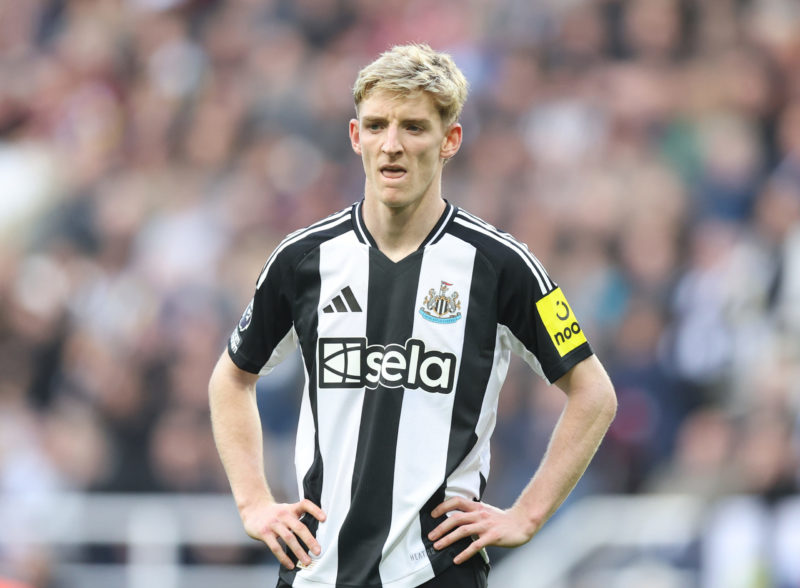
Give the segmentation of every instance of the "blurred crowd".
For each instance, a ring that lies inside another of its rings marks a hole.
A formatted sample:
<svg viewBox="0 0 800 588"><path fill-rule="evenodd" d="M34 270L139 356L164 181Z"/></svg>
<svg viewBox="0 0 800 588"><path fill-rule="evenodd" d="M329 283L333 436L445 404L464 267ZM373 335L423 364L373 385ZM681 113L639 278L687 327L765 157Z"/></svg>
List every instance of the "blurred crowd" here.
<svg viewBox="0 0 800 588"><path fill-rule="evenodd" d="M453 55L472 85L462 120L466 144L444 172L445 197L526 241L564 290L619 391L619 416L576 494L693 491L708 497L745 491L772 501L797 491L800 465L800 2L785 0L30 0L0 2L0 492L37 494L58 490L103 491L226 492L228 488L210 436L206 391L209 374L251 293L265 258L284 235L362 198L363 170L347 139L347 123L354 113L350 88L359 69L392 44L421 40ZM487 501L508 507L535 469L564 399L516 361L501 397ZM296 360L259 384L269 478L279 499L296 497L292 460L294 425L303 375Z"/></svg>

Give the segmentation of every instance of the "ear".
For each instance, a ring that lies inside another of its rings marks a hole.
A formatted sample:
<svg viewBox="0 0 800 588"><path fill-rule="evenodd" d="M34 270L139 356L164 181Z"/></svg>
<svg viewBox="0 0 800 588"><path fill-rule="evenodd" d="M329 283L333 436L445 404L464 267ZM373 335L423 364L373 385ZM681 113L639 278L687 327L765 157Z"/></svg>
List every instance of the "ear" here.
<svg viewBox="0 0 800 588"><path fill-rule="evenodd" d="M360 143L360 128L358 119L351 119L349 123L349 134L352 148L356 154L361 155L362 153Z"/></svg>
<svg viewBox="0 0 800 588"><path fill-rule="evenodd" d="M446 132L442 142L440 153L440 155L443 159L447 160L453 157L459 150L462 142L462 126L458 123L453 123Z"/></svg>

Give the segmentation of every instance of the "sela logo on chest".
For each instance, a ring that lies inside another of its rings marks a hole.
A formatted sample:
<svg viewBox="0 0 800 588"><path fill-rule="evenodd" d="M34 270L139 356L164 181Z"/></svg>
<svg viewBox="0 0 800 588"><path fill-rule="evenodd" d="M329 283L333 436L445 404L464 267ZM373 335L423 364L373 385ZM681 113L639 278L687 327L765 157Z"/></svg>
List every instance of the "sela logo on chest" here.
<svg viewBox="0 0 800 588"><path fill-rule="evenodd" d="M389 388L421 389L431 393L450 393L453 388L456 363L456 357L453 353L426 350L424 342L418 339L409 339L404 346L398 344L380 345L369 345L366 337L350 338L321 338L318 342L318 384L320 388L364 388L375 389L380 385Z"/></svg>

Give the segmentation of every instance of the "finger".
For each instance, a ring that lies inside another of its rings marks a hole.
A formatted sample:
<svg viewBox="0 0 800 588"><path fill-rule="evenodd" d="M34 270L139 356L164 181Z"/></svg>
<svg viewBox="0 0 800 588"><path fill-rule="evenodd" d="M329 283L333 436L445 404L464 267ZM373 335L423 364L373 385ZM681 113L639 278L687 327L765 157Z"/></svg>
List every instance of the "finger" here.
<svg viewBox="0 0 800 588"><path fill-rule="evenodd" d="M433 541L441 537L460 525L467 524L474 522L472 516L466 513L458 513L450 516L436 527L429 533L428 538Z"/></svg>
<svg viewBox="0 0 800 588"><path fill-rule="evenodd" d="M304 499L296 504L296 511L299 517L304 512L306 512L321 522L326 519L326 514L320 507L308 499Z"/></svg>
<svg viewBox="0 0 800 588"><path fill-rule="evenodd" d="M479 539L474 541L465 549L454 558L453 562L456 564L461 564L467 561L481 550L485 545L483 544L484 542Z"/></svg>
<svg viewBox="0 0 800 588"><path fill-rule="evenodd" d="M297 519L292 520L289 525L291 530L315 555L319 555L321 551L321 547L315 537L311 533L307 526Z"/></svg>
<svg viewBox="0 0 800 588"><path fill-rule="evenodd" d="M263 539L265 543L281 565L290 570L294 568L294 564L284 551L273 534L268 534Z"/></svg>
<svg viewBox="0 0 800 588"><path fill-rule="evenodd" d="M310 564L311 560L308 554L299 543L295 534L291 530L284 526L281 530L279 534L287 546L297 558L301 562L306 565Z"/></svg>
<svg viewBox="0 0 800 588"><path fill-rule="evenodd" d="M476 505L480 504L480 503L460 497L453 497L438 505L431 513L432 518L437 518L451 511L456 510L465 511L473 510Z"/></svg>
<svg viewBox="0 0 800 588"><path fill-rule="evenodd" d="M441 550L458 541L466 537L470 537L473 535L479 535L478 530L476 525L465 525L459 527L450 533L444 536L433 544L434 548L438 550Z"/></svg>

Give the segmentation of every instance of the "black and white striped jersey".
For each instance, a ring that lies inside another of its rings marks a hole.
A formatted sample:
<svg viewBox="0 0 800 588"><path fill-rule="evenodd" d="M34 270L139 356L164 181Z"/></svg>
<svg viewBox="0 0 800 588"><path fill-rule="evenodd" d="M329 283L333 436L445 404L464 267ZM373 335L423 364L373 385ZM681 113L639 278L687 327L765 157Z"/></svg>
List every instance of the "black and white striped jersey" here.
<svg viewBox="0 0 800 588"><path fill-rule="evenodd" d="M513 351L551 383L593 353L563 294L524 244L450 203L419 250L395 263L380 252L362 220L361 202L286 237L272 253L258 277L255 294L229 341L228 351L235 364L248 372L266 374L299 344L306 374L298 428L295 461L301 495L321 506L328 516L324 523L304 518L322 547L321 556L312 556L312 565L281 571L282 578L296 587L379 587L408 588L419 585L448 567L464 544L437 553L426 535L440 522L429 515L437 504L453 495L480 500L489 471L489 440L495 425L498 396Z"/></svg>

